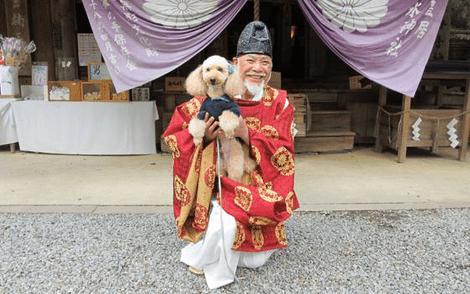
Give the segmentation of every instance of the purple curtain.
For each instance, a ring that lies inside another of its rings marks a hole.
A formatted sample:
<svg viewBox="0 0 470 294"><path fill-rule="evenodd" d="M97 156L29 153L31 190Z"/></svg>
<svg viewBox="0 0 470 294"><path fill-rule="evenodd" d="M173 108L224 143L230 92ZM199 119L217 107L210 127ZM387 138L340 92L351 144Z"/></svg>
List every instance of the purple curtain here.
<svg viewBox="0 0 470 294"><path fill-rule="evenodd" d="M227 0L123 0L118 1L92 0L82 0L95 37L116 88L120 92L136 87L162 76L180 66L202 50L213 41L232 20L244 5L246 0L231 1Z"/></svg>
<svg viewBox="0 0 470 294"><path fill-rule="evenodd" d="M447 4L448 0L304 0L298 0L302 10L311 25L328 47L350 66L364 76L388 88L403 94L414 97L433 47Z"/></svg>

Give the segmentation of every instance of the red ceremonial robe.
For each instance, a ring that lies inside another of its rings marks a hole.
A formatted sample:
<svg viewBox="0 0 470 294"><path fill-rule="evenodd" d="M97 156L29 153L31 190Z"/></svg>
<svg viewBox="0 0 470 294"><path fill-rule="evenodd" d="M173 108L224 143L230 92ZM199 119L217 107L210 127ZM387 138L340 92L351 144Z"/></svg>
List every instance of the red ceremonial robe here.
<svg viewBox="0 0 470 294"><path fill-rule="evenodd" d="M287 92L267 86L264 97L259 101L236 100L241 108L241 113L247 124L250 138L250 152L257 164L256 170L244 176L242 184L221 175L222 191L222 199L218 198L222 208L236 219L237 231L232 250L255 252L287 247L284 222L299 205L297 198L293 189L294 177L293 108L290 104L286 107ZM215 140L206 146L195 146L188 130L189 121L196 116L204 99L203 97L194 97L193 99L177 107L169 125L163 136L173 156L174 190L174 213L177 224L179 237L192 242L198 241L208 225L210 201L216 178L216 165Z"/></svg>

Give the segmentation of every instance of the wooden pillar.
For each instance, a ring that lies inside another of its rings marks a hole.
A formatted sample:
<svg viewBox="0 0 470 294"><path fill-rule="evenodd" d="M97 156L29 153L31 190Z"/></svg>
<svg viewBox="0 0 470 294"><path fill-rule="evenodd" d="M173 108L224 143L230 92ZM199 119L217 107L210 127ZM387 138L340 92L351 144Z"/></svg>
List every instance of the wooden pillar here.
<svg viewBox="0 0 470 294"><path fill-rule="evenodd" d="M42 0L40 1L30 1L32 14L31 15L31 37L37 46L37 50L33 54L34 61L41 62L48 62L48 80L52 81L56 80L55 71L55 64L54 45L52 41L51 8L51 0Z"/></svg>
<svg viewBox="0 0 470 294"><path fill-rule="evenodd" d="M451 9L446 9L446 12L443 18L442 27L442 39L443 43L442 46L442 50L443 60L447 61L448 59L449 61L450 38L450 34L452 26L451 25L451 17L452 13Z"/></svg>
<svg viewBox="0 0 470 294"><path fill-rule="evenodd" d="M307 32L306 45L306 52L308 52L305 57L306 61L306 76L309 78L314 78L325 74L327 66L327 52L328 48L312 28L309 23L306 21L305 27Z"/></svg>
<svg viewBox="0 0 470 294"><path fill-rule="evenodd" d="M468 143L470 127L470 114L468 113L470 110L470 79L466 79L466 88L465 99L463 109L464 112L468 112L462 117L461 136L462 136L461 145L459 149L459 160L462 161L466 161L467 159L467 155Z"/></svg>
<svg viewBox="0 0 470 294"><path fill-rule="evenodd" d="M63 0L51 0L51 6L52 40L54 48L56 67L55 66L57 80L68 80L68 81L76 79L78 75L77 44L77 39L75 17L75 1Z"/></svg>
<svg viewBox="0 0 470 294"><path fill-rule="evenodd" d="M440 83L437 89L436 105L437 107L441 107L443 104L444 88L445 86L441 84Z"/></svg>
<svg viewBox="0 0 470 294"><path fill-rule="evenodd" d="M282 50L281 71L287 71L291 70L292 51L291 40L291 36L292 14L292 8L290 4L284 2L283 7L283 17L281 21L282 23L282 28L281 32L280 41L282 45ZM280 40L277 37L276 35L276 40Z"/></svg>
<svg viewBox="0 0 470 294"><path fill-rule="evenodd" d="M0 34L4 36L8 36L7 31L7 27L6 20L7 22L6 14L4 13L0 13ZM5 1L7 0L0 0L0 9L2 9L2 12L5 7Z"/></svg>
<svg viewBox="0 0 470 294"><path fill-rule="evenodd" d="M383 147L380 142L380 135L381 121L381 117L382 113L378 108L377 110L376 120L375 124L377 132L376 133L375 151L377 152L381 152L383 151ZM387 99L387 90L384 86L380 86L379 91L379 95L378 106L381 107L385 107Z"/></svg>
<svg viewBox="0 0 470 294"><path fill-rule="evenodd" d="M2 13L4 13L6 22L7 34L5 37L11 37L20 38L26 42L26 43L30 43L30 38L28 10L28 1L24 0L19 0L15 1L4 1L4 6L0 8ZM19 69L19 76L31 76L31 59L29 55L26 64Z"/></svg>
<svg viewBox="0 0 470 294"><path fill-rule="evenodd" d="M407 145L408 130L408 126L410 118L410 113L409 113L411 106L411 97L406 95L403 96L402 109L402 113L403 111L402 117L401 124L402 122L401 134L399 134L398 159L398 163L403 163L406 157Z"/></svg>

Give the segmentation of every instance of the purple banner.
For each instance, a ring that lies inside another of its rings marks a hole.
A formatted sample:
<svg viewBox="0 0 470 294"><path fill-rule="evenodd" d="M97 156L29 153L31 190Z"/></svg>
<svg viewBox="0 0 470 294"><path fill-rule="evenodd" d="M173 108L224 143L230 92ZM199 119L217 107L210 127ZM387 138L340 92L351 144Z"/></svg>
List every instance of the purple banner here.
<svg viewBox="0 0 470 294"><path fill-rule="evenodd" d="M316 0L298 0L299 4L312 27L330 49L334 52L345 62L360 74L390 89L409 96L414 97L430 55L443 17L445 12L448 0Z"/></svg>
<svg viewBox="0 0 470 294"><path fill-rule="evenodd" d="M213 41L232 20L244 5L246 0L235 1L225 0L136 0L132 1L128 0L82 0L95 37L116 88L118 92L128 90L160 77L180 66L206 47Z"/></svg>

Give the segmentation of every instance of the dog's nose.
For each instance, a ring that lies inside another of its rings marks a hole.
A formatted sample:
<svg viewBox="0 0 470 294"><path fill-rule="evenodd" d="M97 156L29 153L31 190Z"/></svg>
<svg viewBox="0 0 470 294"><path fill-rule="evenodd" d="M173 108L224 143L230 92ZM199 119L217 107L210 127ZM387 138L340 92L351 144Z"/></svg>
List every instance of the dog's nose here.
<svg viewBox="0 0 470 294"><path fill-rule="evenodd" d="M215 85L214 84L216 83L216 79L215 78L211 78L210 80L211 84Z"/></svg>

